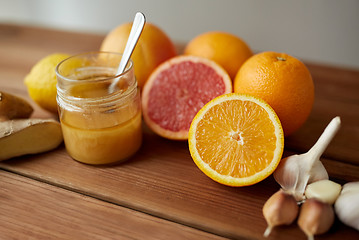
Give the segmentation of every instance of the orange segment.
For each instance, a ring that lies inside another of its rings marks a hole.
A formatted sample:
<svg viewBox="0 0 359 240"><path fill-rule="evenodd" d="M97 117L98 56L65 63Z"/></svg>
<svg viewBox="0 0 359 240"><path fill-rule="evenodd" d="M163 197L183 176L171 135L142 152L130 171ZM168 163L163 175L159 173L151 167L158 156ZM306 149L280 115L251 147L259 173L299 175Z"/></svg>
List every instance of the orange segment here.
<svg viewBox="0 0 359 240"><path fill-rule="evenodd" d="M202 108L195 117L191 125L189 132L189 146L192 158L196 164L207 176L220 183L231 186L242 186L251 185L264 179L270 175L278 165L282 155L284 146L284 142L283 131L279 119L273 110L267 103L260 99L247 95L237 94L233 93L220 96L211 101Z"/></svg>

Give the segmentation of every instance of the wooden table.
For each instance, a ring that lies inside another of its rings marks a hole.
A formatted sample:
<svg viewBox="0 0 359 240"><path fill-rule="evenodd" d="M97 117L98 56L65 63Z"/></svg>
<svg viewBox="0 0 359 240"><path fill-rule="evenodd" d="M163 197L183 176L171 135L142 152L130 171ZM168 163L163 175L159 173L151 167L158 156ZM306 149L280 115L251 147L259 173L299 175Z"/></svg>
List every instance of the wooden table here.
<svg viewBox="0 0 359 240"><path fill-rule="evenodd" d="M262 235L266 225L261 210L264 203L279 187L272 176L253 186L234 188L221 185L206 177L195 165L190 156L187 143L167 140L157 136L145 128L143 145L139 152L128 162L112 166L101 167L82 164L71 159L68 155L63 145L53 151L42 154L11 159L0 163L0 239L226 239L263 239ZM325 153L322 160L331 178L340 183L359 180L359 71L350 70L307 63L314 79L316 90L316 100L311 114L305 125L295 134L285 140L285 155L304 152L312 146L330 120L337 115L342 118L342 127ZM30 101L23 79L37 61L47 55L56 52L64 52L72 54L88 51L98 50L104 36L57 31L46 29L5 24L0 24L0 90L24 97ZM329 233L316 237L316 239L359 239L359 232L342 224L337 218ZM307 239L295 223L289 226L275 228L268 239ZM45 118L54 117L31 102L35 109L33 117Z"/></svg>

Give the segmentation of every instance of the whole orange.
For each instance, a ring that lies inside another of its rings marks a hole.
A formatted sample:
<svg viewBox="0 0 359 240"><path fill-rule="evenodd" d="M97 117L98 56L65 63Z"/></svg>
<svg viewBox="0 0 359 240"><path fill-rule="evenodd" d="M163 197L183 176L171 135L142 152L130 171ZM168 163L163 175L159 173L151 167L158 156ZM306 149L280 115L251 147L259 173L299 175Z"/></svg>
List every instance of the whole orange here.
<svg viewBox="0 0 359 240"><path fill-rule="evenodd" d="M138 82L138 86L142 87L147 80L152 71L162 62L177 55L175 46L169 37L158 27L150 23L146 23L139 40L131 57L134 63L134 70L136 78ZM133 23L125 23L112 30L104 39L100 48L101 51L106 51L123 53Z"/></svg>
<svg viewBox="0 0 359 240"><path fill-rule="evenodd" d="M235 77L234 84L234 92L250 94L263 99L275 110L282 124L285 136L289 136L302 126L307 119L311 111L314 100L314 84L310 73L305 64L296 58L284 53L268 52L263 52L250 57L242 66Z"/></svg>
<svg viewBox="0 0 359 240"><path fill-rule="evenodd" d="M252 51L246 43L240 38L234 35L229 33L216 31L207 32L197 36L188 43L185 48L184 54L198 56L207 58L212 60L216 62L224 68L233 80L238 70L241 66L247 59L253 55Z"/></svg>

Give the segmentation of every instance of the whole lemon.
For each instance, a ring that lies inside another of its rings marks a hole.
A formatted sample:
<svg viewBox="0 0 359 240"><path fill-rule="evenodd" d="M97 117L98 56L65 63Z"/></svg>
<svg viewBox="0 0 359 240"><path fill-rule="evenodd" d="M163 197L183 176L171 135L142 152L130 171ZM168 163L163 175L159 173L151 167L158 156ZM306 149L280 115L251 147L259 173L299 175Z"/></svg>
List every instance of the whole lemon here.
<svg viewBox="0 0 359 240"><path fill-rule="evenodd" d="M57 92L56 87L57 81L56 79L55 68L59 62L71 56L70 55L61 53L55 53L45 57L35 64L32 68L30 72L25 78L24 82L27 87L30 97L42 108L48 111L53 113L57 113L57 107L56 96Z"/></svg>

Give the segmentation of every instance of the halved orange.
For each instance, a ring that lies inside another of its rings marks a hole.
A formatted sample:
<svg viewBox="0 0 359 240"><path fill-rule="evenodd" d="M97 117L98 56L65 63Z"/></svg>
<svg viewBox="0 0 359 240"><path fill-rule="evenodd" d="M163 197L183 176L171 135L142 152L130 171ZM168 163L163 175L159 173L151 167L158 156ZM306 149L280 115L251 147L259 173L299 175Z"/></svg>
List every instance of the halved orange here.
<svg viewBox="0 0 359 240"><path fill-rule="evenodd" d="M269 176L275 170L279 163L283 153L284 143L283 130L279 119L274 111L264 100L248 95L232 93L219 96L206 104L195 116L190 127L189 134L189 147L191 155L195 163L205 175L222 184L233 186L245 186L257 183Z"/></svg>

